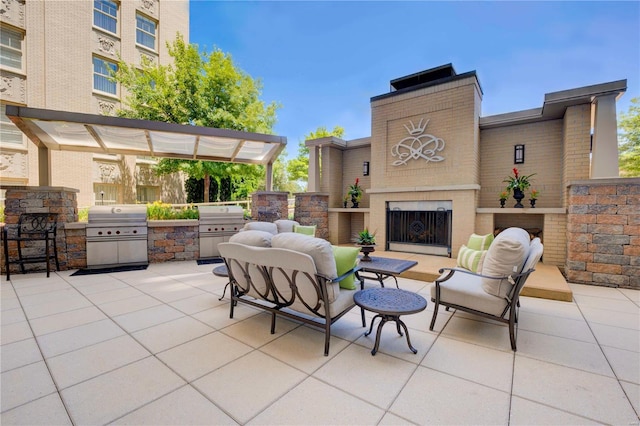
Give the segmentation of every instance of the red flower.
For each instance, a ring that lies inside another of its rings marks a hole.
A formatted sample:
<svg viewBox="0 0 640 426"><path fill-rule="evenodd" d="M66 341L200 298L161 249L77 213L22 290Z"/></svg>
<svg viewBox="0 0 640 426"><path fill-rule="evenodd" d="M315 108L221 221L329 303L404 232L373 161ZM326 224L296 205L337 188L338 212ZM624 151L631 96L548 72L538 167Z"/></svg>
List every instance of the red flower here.
<svg viewBox="0 0 640 426"><path fill-rule="evenodd" d="M519 175L518 176L518 172L517 168L513 168L513 172L515 176L516 180L517 179Z"/></svg>
<svg viewBox="0 0 640 426"><path fill-rule="evenodd" d="M359 183L359 178L356 178L355 183L356 187Z"/></svg>

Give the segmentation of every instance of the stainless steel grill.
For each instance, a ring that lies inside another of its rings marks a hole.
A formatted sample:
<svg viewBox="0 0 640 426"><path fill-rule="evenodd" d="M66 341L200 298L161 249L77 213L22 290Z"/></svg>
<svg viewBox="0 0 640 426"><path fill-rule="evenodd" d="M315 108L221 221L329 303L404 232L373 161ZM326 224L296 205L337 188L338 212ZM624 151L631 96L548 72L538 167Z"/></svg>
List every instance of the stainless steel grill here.
<svg viewBox="0 0 640 426"><path fill-rule="evenodd" d="M243 209L239 206L200 206L199 211L200 223L199 227L200 255L201 259L216 257L220 255L217 246L219 243L228 241L230 237L241 230L244 226Z"/></svg>
<svg viewBox="0 0 640 426"><path fill-rule="evenodd" d="M88 217L88 223L86 228L87 248L87 267L105 267L119 265L148 264L147 246L147 231L146 205L111 205L109 206L94 206L89 208Z"/></svg>

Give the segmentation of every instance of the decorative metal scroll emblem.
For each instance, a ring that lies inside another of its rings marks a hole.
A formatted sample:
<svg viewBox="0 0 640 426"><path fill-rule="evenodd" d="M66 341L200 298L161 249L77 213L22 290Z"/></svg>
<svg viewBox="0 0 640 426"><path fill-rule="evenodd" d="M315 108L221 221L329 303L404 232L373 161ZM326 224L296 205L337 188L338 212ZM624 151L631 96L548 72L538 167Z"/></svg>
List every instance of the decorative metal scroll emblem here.
<svg viewBox="0 0 640 426"><path fill-rule="evenodd" d="M444 160L443 156L436 154L444 149L445 145L445 141L430 134L423 134L430 120L426 120L423 126L423 119L421 119L417 127L410 121L411 127L403 125L410 135L404 138L391 148L391 155L399 158L392 163L393 166L406 165L408 161L412 159L417 160L422 158L429 162L439 162Z"/></svg>

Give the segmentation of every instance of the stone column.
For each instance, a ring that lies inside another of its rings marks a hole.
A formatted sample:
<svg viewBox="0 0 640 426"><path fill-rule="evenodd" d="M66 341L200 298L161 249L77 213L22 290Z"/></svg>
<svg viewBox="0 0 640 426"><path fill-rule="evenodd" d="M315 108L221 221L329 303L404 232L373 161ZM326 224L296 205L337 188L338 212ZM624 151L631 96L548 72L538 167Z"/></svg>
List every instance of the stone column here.
<svg viewBox="0 0 640 426"><path fill-rule="evenodd" d="M591 171L591 179L606 178L614 178L619 176L618 158L617 124L616 117L616 94L595 97L595 115L594 130L592 148Z"/></svg>
<svg viewBox="0 0 640 426"><path fill-rule="evenodd" d="M329 239L329 224L328 213L329 193L307 192L305 193L299 193L295 194L295 208L294 219L302 225L316 225L316 237Z"/></svg>
<svg viewBox="0 0 640 426"><path fill-rule="evenodd" d="M58 220L56 242L59 262L61 270L68 270L68 258L65 223L78 222L77 194L80 190L61 187L46 187L40 186L36 187L22 186L5 186L1 189L6 189L5 212L5 222L8 226L17 224L22 213L58 213ZM25 265L28 270L46 270L45 262Z"/></svg>
<svg viewBox="0 0 640 426"><path fill-rule="evenodd" d="M251 211L251 216L252 220L256 220L273 222L278 219L288 219L288 192L264 191L258 191L252 194Z"/></svg>

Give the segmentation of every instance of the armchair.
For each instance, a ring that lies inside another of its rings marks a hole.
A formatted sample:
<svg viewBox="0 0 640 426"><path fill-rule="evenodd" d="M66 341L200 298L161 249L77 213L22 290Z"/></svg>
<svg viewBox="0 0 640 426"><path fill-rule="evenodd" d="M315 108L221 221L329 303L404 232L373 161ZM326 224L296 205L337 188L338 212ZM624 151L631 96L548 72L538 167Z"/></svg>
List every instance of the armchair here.
<svg viewBox="0 0 640 426"><path fill-rule="evenodd" d="M508 324L512 351L516 351L517 325L518 319L519 295L528 277L534 270L543 253L543 246L538 238L534 238L529 244L529 234L521 228L509 228L498 235L488 250L480 274L457 268L443 268L438 271L442 274L431 288L431 299L435 304L430 330L433 330L440 305L473 314Z"/></svg>

